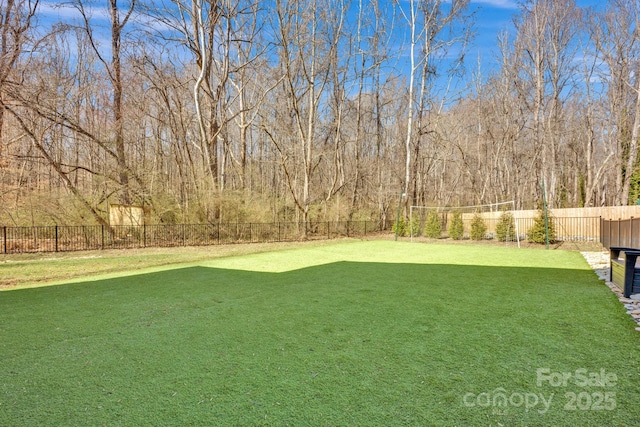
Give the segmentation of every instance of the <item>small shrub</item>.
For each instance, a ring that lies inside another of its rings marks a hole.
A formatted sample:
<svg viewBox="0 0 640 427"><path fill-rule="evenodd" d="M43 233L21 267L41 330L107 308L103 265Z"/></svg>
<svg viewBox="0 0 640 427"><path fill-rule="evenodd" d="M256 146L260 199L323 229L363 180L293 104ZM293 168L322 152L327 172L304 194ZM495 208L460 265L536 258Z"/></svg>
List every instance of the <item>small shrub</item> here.
<svg viewBox="0 0 640 427"><path fill-rule="evenodd" d="M476 213L473 218L471 224L470 238L473 240L483 240L486 236L487 226L482 216Z"/></svg>
<svg viewBox="0 0 640 427"><path fill-rule="evenodd" d="M515 233L515 221L512 213L508 212L503 212L500 217L496 226L496 235L499 241L504 242L508 240L513 240Z"/></svg>
<svg viewBox="0 0 640 427"><path fill-rule="evenodd" d="M404 218L400 218L399 222L398 231L397 235L402 237L409 236L416 237L420 235L420 218L414 217L409 221ZM396 225L395 222L391 230L395 233L396 229Z"/></svg>
<svg viewBox="0 0 640 427"><path fill-rule="evenodd" d="M528 241L532 243L545 244L546 242L545 218L543 210L539 210L538 214L534 220L534 225L527 231L528 237ZM548 220L549 243L554 243L556 240L555 227L550 214Z"/></svg>
<svg viewBox="0 0 640 427"><path fill-rule="evenodd" d="M420 218L415 216L411 219L411 220L407 226L407 233L414 237L420 236L421 232L420 222Z"/></svg>
<svg viewBox="0 0 640 427"><path fill-rule="evenodd" d="M452 217L450 225L448 231L449 237L455 240L462 240L464 233L464 226L461 211L453 211Z"/></svg>
<svg viewBox="0 0 640 427"><path fill-rule="evenodd" d="M439 214L436 209L432 209L428 211L424 231L424 235L429 238L433 238L436 239L441 237L442 231L442 226Z"/></svg>
<svg viewBox="0 0 640 427"><path fill-rule="evenodd" d="M403 217L402 217L392 225L392 232L398 236L402 237L407 236L408 232L408 227L407 223Z"/></svg>

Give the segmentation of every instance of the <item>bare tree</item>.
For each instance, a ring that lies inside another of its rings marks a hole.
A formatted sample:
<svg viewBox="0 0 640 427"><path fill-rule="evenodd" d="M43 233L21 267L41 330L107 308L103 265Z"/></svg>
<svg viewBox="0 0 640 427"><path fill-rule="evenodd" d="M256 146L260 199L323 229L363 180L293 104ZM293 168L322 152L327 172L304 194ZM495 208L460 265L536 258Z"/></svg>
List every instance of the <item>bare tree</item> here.
<svg viewBox="0 0 640 427"><path fill-rule="evenodd" d="M451 28L456 21L464 18L463 14L469 5L469 0L455 0L448 2L437 0L420 1L410 0L407 10L397 3L408 26L410 35L409 55L410 61L408 88L407 130L405 142L405 159L404 192L407 196L406 200L417 202L418 183L417 172L422 139L429 131L428 111L434 100L433 93L429 90L438 73L437 66L439 57L446 53L454 44L459 43L463 45L460 51L460 55L464 56L464 44L469 36L467 32L458 33L445 31ZM419 91L416 99L415 88L418 73L419 77ZM417 119L417 129L414 131L414 123ZM413 182L413 187L411 196L409 192ZM420 46L420 52L416 51Z"/></svg>
<svg viewBox="0 0 640 427"><path fill-rule="evenodd" d="M19 87L6 87L4 109L11 117L15 127L20 130L22 143L35 149L28 157L34 165L43 164L53 172L46 180L51 198L60 195L58 190L62 188L72 194L75 198L91 215L97 223L108 225L91 199L91 193L83 193L78 176L78 171L94 173L89 167L80 165L80 144L82 132L75 134L72 128L60 125L69 109L68 103L72 93L76 91L76 80L70 66L71 61L67 46L63 44L57 34L52 34L45 40L41 40L39 49L29 57L22 74L23 79ZM39 175L36 180L43 179Z"/></svg>
<svg viewBox="0 0 640 427"><path fill-rule="evenodd" d="M550 0L529 0L522 5L521 14L516 21L517 34L515 42L516 52L520 66L519 79L527 107L532 116L532 147L534 154L535 173L538 181L544 179L549 200L552 205L558 201L556 197L558 189L558 152L563 141L562 116L562 101L568 96L569 86L575 71L575 40L580 20L580 14L573 0L554 1Z"/></svg>
<svg viewBox="0 0 640 427"><path fill-rule="evenodd" d="M598 34L592 30L596 19L592 11L583 30L585 38L582 43L584 61L582 67L584 90L577 100L572 116L577 116L581 118L577 131L582 146L580 151L581 161L576 162L579 173L578 179L578 186L575 191L578 198L577 205L590 207L599 202L597 197L602 182L611 171L618 172L620 168L614 165L616 149L616 137L606 135L603 131L607 126L607 114L603 114L606 96L601 95L606 85L602 85L599 70L601 66L602 59L594 50L595 46L594 39Z"/></svg>
<svg viewBox="0 0 640 427"><path fill-rule="evenodd" d="M130 176L126 153L124 132L122 59L122 42L124 29L131 17L136 6L136 0L129 0L128 7L123 11L118 5L117 0L108 0L108 11L110 19L110 50L111 58L106 57L96 37L93 25L91 21L91 13L86 7L84 0L74 0L74 5L80 13L83 21L82 27L88 36L88 40L96 55L103 65L112 88L112 99L111 106L113 118L113 137L118 165L119 177L121 188L120 198L122 203L131 204Z"/></svg>
<svg viewBox="0 0 640 427"><path fill-rule="evenodd" d="M332 61L336 57L333 53L338 47L344 22L344 10L338 4L325 3L320 0L311 0L303 2L287 2L276 0L276 19L274 23L281 70L283 78L281 92L287 103L280 106L279 119L288 121L264 122L264 128L280 155L282 165L290 193L304 223L308 222L313 199L318 196L312 193L312 183L317 160L314 154L318 141L318 130L321 103L330 80L332 67L337 65ZM293 132L289 133L283 132L286 126L292 126Z"/></svg>
<svg viewBox="0 0 640 427"><path fill-rule="evenodd" d="M4 89L8 86L15 86L20 84L18 80L13 78L21 56L31 40L35 18L39 0L8 0L0 2L0 102L4 105L6 97ZM5 125L4 108L0 108L0 167L7 164L4 158L5 135L4 131Z"/></svg>
<svg viewBox="0 0 640 427"><path fill-rule="evenodd" d="M637 166L638 150L638 138L640 134L640 78L638 74L640 63L640 7L635 0L612 0L608 8L603 13L594 13L590 28L598 55L605 63L605 79L608 84L608 98L611 121L609 127L609 133L614 136L618 154L617 164L615 204L627 204L629 200L629 191L631 179Z"/></svg>
<svg viewBox="0 0 640 427"><path fill-rule="evenodd" d="M240 188L244 190L249 186L250 182L249 166L251 162L250 155L251 128L255 126L260 113L260 108L268 94L281 83L280 79L265 78L259 71L269 70L268 61L265 57L269 48L268 43L262 39L262 29L261 22L264 12L257 3L250 4L239 13L237 25L233 30L234 35L232 43L235 61L233 61L229 81L234 93L230 96L234 102L229 103L228 107L230 115L237 128L239 141L239 159L234 157L232 150L226 150L240 168Z"/></svg>

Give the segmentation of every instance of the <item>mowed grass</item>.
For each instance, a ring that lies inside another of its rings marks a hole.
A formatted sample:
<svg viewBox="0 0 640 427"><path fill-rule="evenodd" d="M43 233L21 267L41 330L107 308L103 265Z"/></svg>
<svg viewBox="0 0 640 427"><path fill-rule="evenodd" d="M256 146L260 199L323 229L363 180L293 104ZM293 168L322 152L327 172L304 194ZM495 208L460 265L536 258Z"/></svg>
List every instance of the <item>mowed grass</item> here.
<svg viewBox="0 0 640 427"><path fill-rule="evenodd" d="M590 269L579 253L494 247L377 241L345 243L225 258L179 267L65 285L0 292L0 425L105 426L215 425L322 426L385 425L439 426L634 425L640 424L640 335L618 300ZM554 379L570 375L563 384L538 378L540 368Z"/></svg>
<svg viewBox="0 0 640 427"><path fill-rule="evenodd" d="M130 275L132 271L164 266L179 263L192 263L206 260L286 249L293 249L330 244L331 241L312 241L306 242L266 243L164 248L146 248L119 250L105 250L73 252L43 253L0 255L0 290L38 286L55 282L62 282L103 274L115 275L119 274Z"/></svg>

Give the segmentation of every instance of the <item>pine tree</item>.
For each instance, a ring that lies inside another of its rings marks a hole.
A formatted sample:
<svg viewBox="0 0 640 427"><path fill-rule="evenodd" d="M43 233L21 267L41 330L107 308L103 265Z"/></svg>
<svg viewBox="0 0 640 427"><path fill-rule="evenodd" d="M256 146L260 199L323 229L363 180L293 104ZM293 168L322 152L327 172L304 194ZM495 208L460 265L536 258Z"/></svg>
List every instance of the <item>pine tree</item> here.
<svg viewBox="0 0 640 427"><path fill-rule="evenodd" d="M462 240L464 233L464 226L461 211L455 211L452 213L452 217L448 232L450 238L457 240Z"/></svg>
<svg viewBox="0 0 640 427"><path fill-rule="evenodd" d="M503 212L500 217L496 226L496 235L498 240L502 242L509 240L513 240L515 233L515 221L513 215L509 212Z"/></svg>
<svg viewBox="0 0 640 427"><path fill-rule="evenodd" d="M544 211L539 209L538 214L534 220L534 224L528 231L528 241L532 243L537 243L542 244L546 243L546 232ZM548 221L549 243L554 243L556 239L555 227L551 216L549 215Z"/></svg>
<svg viewBox="0 0 640 427"><path fill-rule="evenodd" d="M398 221L393 224L392 228L392 232L393 232L398 236L403 237L407 235L408 231L408 226L403 217L400 217Z"/></svg>
<svg viewBox="0 0 640 427"><path fill-rule="evenodd" d="M481 240L485 239L487 228L487 226L483 218L480 214L476 213L473 218L471 225L471 229L470 236L472 240Z"/></svg>
<svg viewBox="0 0 640 427"><path fill-rule="evenodd" d="M429 238L440 238L442 233L442 226L441 222L440 217L435 209L428 210L428 212L424 230L424 235Z"/></svg>

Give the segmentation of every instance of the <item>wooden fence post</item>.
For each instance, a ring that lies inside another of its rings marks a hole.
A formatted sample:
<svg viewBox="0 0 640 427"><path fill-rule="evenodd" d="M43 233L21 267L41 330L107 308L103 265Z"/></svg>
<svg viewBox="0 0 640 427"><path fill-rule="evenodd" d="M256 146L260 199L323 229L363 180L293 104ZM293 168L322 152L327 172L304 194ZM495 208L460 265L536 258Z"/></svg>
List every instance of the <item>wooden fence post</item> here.
<svg viewBox="0 0 640 427"><path fill-rule="evenodd" d="M622 246L621 237L620 235L621 229L620 230L621 224L621 218L618 218L617 225L617 231L618 241L617 246Z"/></svg>

